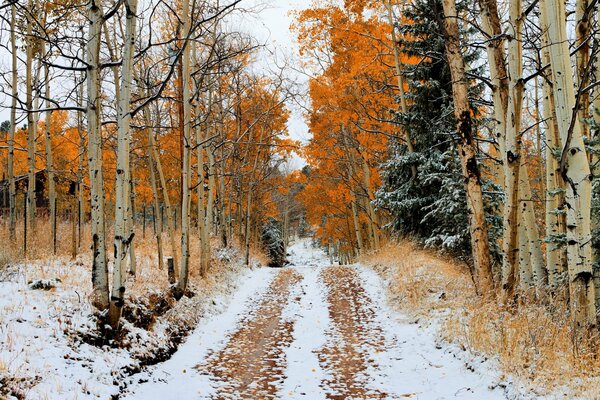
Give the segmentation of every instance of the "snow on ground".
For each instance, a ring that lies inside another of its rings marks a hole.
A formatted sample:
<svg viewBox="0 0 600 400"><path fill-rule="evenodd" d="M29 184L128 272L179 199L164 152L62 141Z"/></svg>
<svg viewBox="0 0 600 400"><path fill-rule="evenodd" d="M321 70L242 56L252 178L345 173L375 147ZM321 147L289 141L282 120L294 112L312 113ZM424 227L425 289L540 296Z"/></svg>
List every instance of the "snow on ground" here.
<svg viewBox="0 0 600 400"><path fill-rule="evenodd" d="M446 346L437 342L436 324L419 325L388 307L382 280L375 272L363 267L342 267L356 272L365 294L362 300L352 307L365 307L364 314L369 316L369 327L381 332L383 345L368 343L339 343L344 336L338 333L344 326L334 326L328 301L331 290L324 282L322 272L327 269L329 261L323 252L310 246L309 241L297 241L290 249L292 268L303 276L302 281L292 288L283 312L282 320L293 322L292 342L284 344L286 365L282 380L279 375L273 378L277 391L263 398L291 399L364 398L360 397L337 397L352 385L344 380L358 379L359 384L367 387L368 398L463 399L483 399L490 400L507 398L501 388L496 389L497 373L485 362L475 369L453 354ZM156 399L175 398L179 399L242 398L220 393L220 383L206 371L202 372L195 368L209 354L214 354L229 346L236 329L243 329L255 312L268 285L280 270L259 269L254 271L232 300L226 311L203 322L172 359L145 372L135 376L139 383L130 387L131 392L127 399ZM323 356L330 346L359 346L357 355L367 354L366 369L358 372L336 371L335 351ZM343 377L341 384L349 387L330 388L325 383L335 381L335 374ZM259 383L251 382L246 384L245 390ZM347 315L349 320L360 320L352 315ZM235 372L243 373L243 365ZM245 360L247 355L240 355Z"/></svg>
<svg viewBox="0 0 600 400"><path fill-rule="evenodd" d="M86 299L89 286L78 288L71 284L88 280L90 274L83 268L74 268L64 260L55 260L42 265L22 266L0 282L0 379L8 377L23 378L21 382L1 380L0 384L19 384L26 399L69 399L108 398L116 394L128 400L239 398L307 399L316 400L335 398L374 399L519 399L525 397L498 384L499 374L492 362L479 359L439 341L436 320L419 321L393 310L387 302L385 283L372 269L360 266L331 266L327 256L307 240L299 240L289 248L291 267L281 269L257 268L239 273L236 283L213 293L201 304L189 299L188 308L204 307L205 311L196 328L169 360L143 369L129 377L121 371L136 365L132 350L96 347L69 339L65 333L72 327L84 327L91 324L91 309ZM29 289L27 282L32 278L60 278L56 288L49 291ZM158 339L142 330L134 330L139 344ZM235 394L238 389L245 393L268 393L255 397ZM154 327L159 331L168 329L168 320ZM234 256L217 254L228 262ZM228 386L228 379L236 380Z"/></svg>
<svg viewBox="0 0 600 400"><path fill-rule="evenodd" d="M286 378L280 388L281 397L289 400L302 399L320 400L325 398L320 384L327 376L327 372L321 368L316 352L326 344L326 338L324 333L330 325L330 320L326 300L326 289L319 278L320 268L327 264L321 253L310 246L308 242L297 242L289 251L298 270L305 276L301 284L302 296L300 302L291 302L285 311L286 317L291 320L295 320L293 335L294 340L286 351L287 367L285 373Z"/></svg>
<svg viewBox="0 0 600 400"><path fill-rule="evenodd" d="M370 372L381 388L390 393L398 393L406 397L426 399L483 399L490 400L506 398L503 391L490 389L497 386L498 373L486 365L482 365L475 371L467 370L470 366L456 357L446 346L437 340L437 326L436 322L421 325L403 315L389 309L382 294L385 290L382 280L375 272L367 268L358 268L363 281L363 285L377 310L376 319L384 334L396 346L388 346L384 352L371 354L379 368Z"/></svg>
<svg viewBox="0 0 600 400"><path fill-rule="evenodd" d="M96 326L94 311L87 299L91 291L89 261L84 255L74 262L66 256L6 267L0 278L0 398L53 399L59 400L108 398L119 393L126 384L130 373L140 368L140 360L153 357L160 352L165 353L175 346L171 334L181 327L185 330L185 320L193 324L202 316L222 312L232 292L250 278L250 271L243 268L239 255L229 252L216 253L219 276L211 278L201 294L190 299L185 297L156 321L151 332L124 322L129 332L124 340L131 344L131 348L100 347L83 342L81 334L94 333ZM155 260L141 259L136 284L135 297L146 297L155 292L159 293L157 282L164 278L166 287L166 273L150 266ZM47 290L35 290L28 284L32 282L52 283L56 286Z"/></svg>
<svg viewBox="0 0 600 400"><path fill-rule="evenodd" d="M245 275L241 280L242 284L237 292L233 295L224 311L202 321L200 325L174 355L171 359L133 377L137 382L129 388L130 393L124 399L162 400L167 399L202 399L209 398L213 392L208 376L200 374L195 367L205 358L210 351L218 350L225 345L228 334L234 330L242 317L253 312L255 305L254 298L264 291L274 276L275 269L260 268Z"/></svg>

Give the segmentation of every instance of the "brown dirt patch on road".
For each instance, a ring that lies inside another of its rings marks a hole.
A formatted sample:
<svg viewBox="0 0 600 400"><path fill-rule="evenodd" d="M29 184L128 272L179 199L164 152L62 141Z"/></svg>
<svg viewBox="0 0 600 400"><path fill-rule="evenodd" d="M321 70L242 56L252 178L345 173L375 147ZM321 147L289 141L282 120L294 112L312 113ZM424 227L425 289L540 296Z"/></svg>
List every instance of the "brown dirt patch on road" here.
<svg viewBox="0 0 600 400"><path fill-rule="evenodd" d="M376 312L372 307L371 301L361 284L359 275L355 270L349 267L331 267L323 270L321 276L328 289L329 314L333 324L327 333L328 339L327 345L318 354L321 367L331 373L322 383L328 399L336 400L349 399L386 399L391 397L387 394L375 389L367 388L367 369L371 367L376 368L376 363L369 355L370 351L376 352L383 351L385 346L384 337L380 327L374 320Z"/></svg>
<svg viewBox="0 0 600 400"><path fill-rule="evenodd" d="M302 279L302 275L292 269L283 269L278 274L262 297L258 306L245 320L240 323L240 327L232 334L223 350L209 355L206 362L196 367L200 372L211 376L217 390L214 399L276 399L277 384L283 380L286 363L284 350L292 343L293 322L283 320L283 311L290 299L293 289Z"/></svg>

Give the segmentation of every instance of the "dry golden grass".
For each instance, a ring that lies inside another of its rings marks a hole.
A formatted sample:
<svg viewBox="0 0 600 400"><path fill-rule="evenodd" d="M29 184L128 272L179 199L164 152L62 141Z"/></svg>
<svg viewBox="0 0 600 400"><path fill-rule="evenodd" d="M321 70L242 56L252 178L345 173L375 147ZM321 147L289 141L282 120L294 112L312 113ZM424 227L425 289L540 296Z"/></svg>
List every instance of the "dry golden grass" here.
<svg viewBox="0 0 600 400"><path fill-rule="evenodd" d="M68 221L59 221L57 233L57 254L53 255L53 245L49 220L45 218L38 218L35 229L29 229L26 257L23 253L23 223L21 219L17 224L16 240L10 241L7 219L0 220L0 241L9 245L0 246L0 272L6 264L29 264L24 271L27 279L42 279L59 278L65 287L77 287L82 289L82 294L91 291L90 273L91 267L91 239L90 224L82 225L81 242L76 257L72 258L73 238L72 224ZM169 287L166 264L161 271L159 267L155 235L151 223L146 225L145 234L140 223L136 227L136 235L134 241L137 265L136 277L131 276L127 283L127 293L131 295L142 295L152 292L165 292ZM211 239L213 254L208 276L203 279L200 275L200 244L196 230L192 226L190 238L190 283L209 292L219 280L219 275L231 268L230 262L215 257L215 249L219 248L219 241L216 237ZM263 265L267 265L267 258L260 248L253 246L250 253L252 261L257 261ZM171 245L167 233L162 233L163 257L172 256ZM107 253L109 260L109 270L112 264L112 226L107 228ZM180 253L180 232L176 232L175 242ZM239 249L238 243L234 241L233 247ZM238 250L238 258L244 253Z"/></svg>
<svg viewBox="0 0 600 400"><path fill-rule="evenodd" d="M597 334L586 332L575 332L568 315L568 308L563 300L551 299L543 303L529 300L524 296L519 304L507 306L491 300L484 300L476 295L468 267L430 250L423 250L408 239L386 245L378 254L366 256L361 262L376 269L388 281L391 302L401 309L415 315L441 318L440 336L445 340L456 344L473 353L496 359L503 371L541 395L563 392L571 398L600 399L600 339Z"/></svg>

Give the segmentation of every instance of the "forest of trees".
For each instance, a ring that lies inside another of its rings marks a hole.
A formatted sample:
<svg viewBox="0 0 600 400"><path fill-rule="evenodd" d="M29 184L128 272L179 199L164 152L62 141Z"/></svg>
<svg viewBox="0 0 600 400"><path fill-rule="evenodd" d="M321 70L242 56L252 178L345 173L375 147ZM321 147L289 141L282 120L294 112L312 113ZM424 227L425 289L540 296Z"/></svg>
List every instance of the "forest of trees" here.
<svg viewBox="0 0 600 400"><path fill-rule="evenodd" d="M597 1L574 1L418 0L403 2L348 1L340 2L318 2L311 8L297 12L295 27L305 65L310 74L309 91L311 107L307 117L313 139L304 147L306 186L301 195L318 238L346 263L381 247L383 238L398 234L411 236L426 246L441 249L457 257L468 259L480 295L511 303L518 298L529 299L564 298L578 327L595 326L600 300L598 185L594 172L597 164L600 96L598 90L600 16Z"/></svg>
<svg viewBox="0 0 600 400"><path fill-rule="evenodd" d="M439 398L505 398L530 384L546 394L558 387L560 399L578 393L598 393L600 289L600 37L600 0L308 0L286 15L292 40L278 48L279 37L263 39L257 31L275 2L255 0L1 0L0 11L0 397L62 398L75 386L74 398L126 398L128 389L153 391L153 384L190 385L189 398L299 398L390 398L419 396L430 387L400 388L398 384L442 385ZM490 369L503 376L478 380ZM174 356L182 345L188 357ZM156 376L146 372L159 363Z"/></svg>
<svg viewBox="0 0 600 400"><path fill-rule="evenodd" d="M142 226L153 225L160 268L166 264L175 299L186 293L191 257L200 258L200 275L209 274L211 254L210 237L218 237L224 247L234 241L244 248L247 265L251 246L260 245L264 227L272 216L283 220L292 206L283 167L297 143L288 137L286 125L289 114L285 104L294 93L294 83L285 77L283 67L264 72L253 67L263 45L250 35L234 30L226 20L245 12L238 2L191 1L176 2L100 1L4 1L2 8L3 57L10 56L2 76L2 87L11 116L2 126L2 193L8 238L19 248L21 257L36 256L29 243L36 234L37 220L50 221L54 254L57 250L57 229L62 226L69 233L71 256L90 251L81 245L88 242L86 226L91 226L90 237L92 259L93 303L98 310L109 310L108 323L117 329L129 277L136 274L136 239ZM201 253L190 255L190 234L201 239Z"/></svg>
<svg viewBox="0 0 600 400"><path fill-rule="evenodd" d="M319 1L295 13L292 29L299 43L300 64L267 69L256 68L262 44L250 35L234 29L227 18L245 11L240 1L183 0L174 2L7 0L1 5L3 66L1 87L10 119L2 124L3 215L10 240L28 257L28 241L41 217L50 223L54 253L58 227L70 230L72 257L83 251L83 226L89 224L92 260L93 304L99 310L108 310L108 324L117 329L124 303L128 277L136 274L136 241L141 224L152 223L159 263L166 263L174 299L185 296L191 257L200 259L200 275L209 274L212 236L224 247L235 244L244 250L247 265L253 245L276 251L275 264L283 265L291 222L310 225L321 244L342 263L351 263L361 255L377 251L391 236L406 235L468 261L480 296L511 302L518 298L564 297L578 326L595 325L600 303L598 184L595 175L600 98L598 91L600 19L597 1L497 0ZM309 78L305 115L312 138L304 145L288 136L289 103L302 101L289 71L302 70ZM287 162L294 151L307 161L302 170L288 171ZM200 254L190 254L190 235L201 240Z"/></svg>

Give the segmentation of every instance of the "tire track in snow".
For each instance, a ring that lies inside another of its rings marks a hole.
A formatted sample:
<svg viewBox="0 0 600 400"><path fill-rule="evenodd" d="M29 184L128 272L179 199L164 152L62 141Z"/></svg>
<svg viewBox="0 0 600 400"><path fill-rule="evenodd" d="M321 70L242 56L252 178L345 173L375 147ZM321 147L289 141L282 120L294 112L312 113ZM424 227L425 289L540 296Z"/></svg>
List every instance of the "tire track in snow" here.
<svg viewBox="0 0 600 400"><path fill-rule="evenodd" d="M374 359L369 354L383 352L386 347L385 338L381 328L375 321L376 311L370 306L371 301L361 284L360 277L352 267L328 267L321 272L321 278L328 288L327 299L332 326L327 332L327 344L320 350L318 355L322 368L329 371L331 375L323 379L321 386L326 393L327 399L337 400L350 399L388 399L393 397L382 391L369 387L373 382L370 372L378 367Z"/></svg>
<svg viewBox="0 0 600 400"><path fill-rule="evenodd" d="M285 351L293 340L292 333L295 323L283 317L284 310L290 301L299 302L301 297L293 298L295 290L304 277L294 269L285 269L280 271L263 296L260 304L255 311L240 323L239 327L230 337L225 347L218 352L209 354L205 362L196 367L201 374L208 375L212 385L217 392L211 397L216 400L227 399L275 399L279 388L285 377L286 360Z"/></svg>

